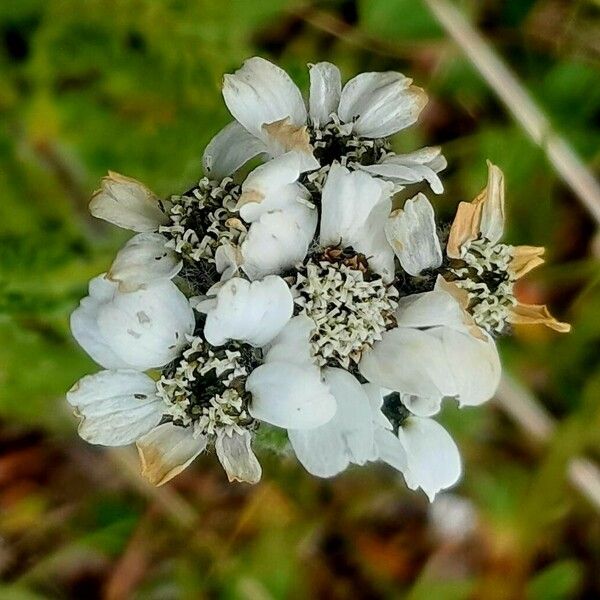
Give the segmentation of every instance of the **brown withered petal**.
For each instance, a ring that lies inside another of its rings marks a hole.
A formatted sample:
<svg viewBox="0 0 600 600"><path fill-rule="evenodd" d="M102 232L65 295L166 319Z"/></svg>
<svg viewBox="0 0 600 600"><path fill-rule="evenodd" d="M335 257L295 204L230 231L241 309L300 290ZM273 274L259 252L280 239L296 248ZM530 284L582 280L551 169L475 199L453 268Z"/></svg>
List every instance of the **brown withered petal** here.
<svg viewBox="0 0 600 600"><path fill-rule="evenodd" d="M457 209L456 215L452 224L448 240L446 252L449 257L457 259L461 257L460 249L466 243L475 240L479 234L483 204L485 197L485 191L484 189L471 203L465 202L461 202Z"/></svg>
<svg viewBox="0 0 600 600"><path fill-rule="evenodd" d="M508 320L510 323L520 325L541 324L561 333L567 333L572 329L570 324L557 321L550 313L546 305L529 305L519 303L511 309Z"/></svg>
<svg viewBox="0 0 600 600"><path fill-rule="evenodd" d="M460 287L455 283L447 281L440 274L436 281L436 289L440 289L448 293L457 301L464 312L464 321L468 328L471 335L476 338L485 341L487 340L486 336L483 330L477 325L468 311L469 297L468 291Z"/></svg>
<svg viewBox="0 0 600 600"><path fill-rule="evenodd" d="M142 475L151 483L156 486L161 486L183 471L204 449L206 445L206 438L194 439L190 429L175 426L170 423L165 423L158 426L142 437L136 442L142 469Z"/></svg>
<svg viewBox="0 0 600 600"><path fill-rule="evenodd" d="M246 204L251 203L261 203L265 199L265 195L257 190L252 189L247 191L243 192L239 198L235 208L238 210Z"/></svg>
<svg viewBox="0 0 600 600"><path fill-rule="evenodd" d="M505 195L504 190L504 176L501 169L487 160L488 172L488 176L487 185L484 191L484 195L479 231L480 234L495 244L499 241L503 233L505 216L504 199Z"/></svg>
<svg viewBox="0 0 600 600"><path fill-rule="evenodd" d="M544 263L544 259L541 257L545 251L545 247L524 246L514 246L512 254L512 258L508 267L509 271L512 275L514 279L519 279L530 271Z"/></svg>
<svg viewBox="0 0 600 600"><path fill-rule="evenodd" d="M282 147L284 153L293 150L308 154L312 154L312 149L309 134L306 126L299 126L293 125L288 117L277 121L262 125L262 129L266 132L269 137Z"/></svg>

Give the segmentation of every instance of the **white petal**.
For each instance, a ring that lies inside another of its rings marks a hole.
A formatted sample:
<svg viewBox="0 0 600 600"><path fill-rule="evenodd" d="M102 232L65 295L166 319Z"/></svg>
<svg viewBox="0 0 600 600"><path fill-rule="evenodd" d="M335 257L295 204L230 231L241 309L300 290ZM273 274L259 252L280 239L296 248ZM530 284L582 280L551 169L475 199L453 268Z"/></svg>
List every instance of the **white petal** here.
<svg viewBox="0 0 600 600"><path fill-rule="evenodd" d="M100 334L116 355L135 369L142 370L163 366L173 360L187 343L186 336L193 333L195 323L193 311L187 299L172 281L157 281L138 291L129 293L121 293L115 290L112 298L98 306L97 321Z"/></svg>
<svg viewBox="0 0 600 600"><path fill-rule="evenodd" d="M263 278L267 275L281 273L304 259L314 236L318 217L317 210L297 202L296 204L287 208L262 215L259 221L252 223L247 236L241 245L242 263L242 268L251 280Z"/></svg>
<svg viewBox="0 0 600 600"><path fill-rule="evenodd" d="M245 127L245 129L257 137L263 138L262 125L289 118L294 126L305 125L307 117L304 101L298 88L285 71L265 59L258 57L254 57L245 61L243 66L232 75L224 75L223 94L225 102L234 118Z"/></svg>
<svg viewBox="0 0 600 600"><path fill-rule="evenodd" d="M203 160L204 171L209 178L219 180L232 174L251 159L267 151L264 142L248 131L236 121L232 121L213 137L204 151Z"/></svg>
<svg viewBox="0 0 600 600"><path fill-rule="evenodd" d="M397 328L384 333L381 341L375 343L373 348L364 353L359 366L360 373L371 382L397 392L430 398L438 398L455 395L456 386L442 342L427 331L412 329Z"/></svg>
<svg viewBox="0 0 600 600"><path fill-rule="evenodd" d="M355 251L365 254L372 269L381 275L384 280L389 281L394 277L394 259L393 252L385 237L384 226L391 210L392 185L378 180L361 171L351 171L338 164L334 164L331 168L322 195L322 206L320 236L321 246L336 245L352 246Z"/></svg>
<svg viewBox="0 0 600 600"><path fill-rule="evenodd" d="M321 62L310 66L310 88L309 111L312 122L316 126L322 126L330 121L330 115L337 112L339 104L341 92L341 77L339 69L333 64L326 62Z"/></svg>
<svg viewBox="0 0 600 600"><path fill-rule="evenodd" d="M437 235L435 219L433 208L425 195L421 193L405 202L404 208L394 211L389 217L385 226L386 236L404 270L411 275L416 276L426 269L433 269L439 267L442 262L442 254L439 239Z"/></svg>
<svg viewBox="0 0 600 600"><path fill-rule="evenodd" d="M293 312L293 299L289 288L282 278L275 276L268 276L264 280L251 282L237 277L228 280L218 291L216 306L208 311L203 334L209 343L215 346L223 345L229 340L238 340L259 348L272 340L282 329L291 317Z"/></svg>
<svg viewBox="0 0 600 600"><path fill-rule="evenodd" d="M86 351L93 360L106 369L130 368L132 366L115 352L100 330L97 319L100 308L103 304L111 300L115 292L116 285L106 279L103 274L89 281L89 295L80 301L80 306L71 314L70 325L72 334L81 347Z"/></svg>
<svg viewBox="0 0 600 600"><path fill-rule="evenodd" d="M297 181L301 172L300 160L295 152L288 152L254 169L247 177L242 185L242 193L237 204L241 217L247 222L253 222L257 220L263 215L272 211L289 207L308 198L309 194Z"/></svg>
<svg viewBox="0 0 600 600"><path fill-rule="evenodd" d="M310 341L315 325L314 321L309 317L305 315L298 315L290 320L279 334L271 343L269 346L264 359L266 363L275 362L287 362L303 368L310 368L314 367L314 362L312 357Z"/></svg>
<svg viewBox="0 0 600 600"><path fill-rule="evenodd" d="M148 479L153 485L161 486L180 473L205 449L207 442L206 437L202 436L194 438L191 428L178 427L170 423L165 423L155 428L136 442L142 466L142 475Z"/></svg>
<svg viewBox="0 0 600 600"><path fill-rule="evenodd" d="M153 281L161 279L171 279L182 269L182 262L178 254L171 249L165 247L167 240L163 235L156 233L142 233L133 237L118 253L107 275L107 279L118 283L120 292L129 292L136 291Z"/></svg>
<svg viewBox="0 0 600 600"><path fill-rule="evenodd" d="M393 427L391 423L381 410L383 405L384 395L387 395L387 391L376 384L367 383L362 386L369 400L371 411L371 418L376 428L392 429Z"/></svg>
<svg viewBox="0 0 600 600"><path fill-rule="evenodd" d="M159 198L145 186L136 180L110 171L109 175L102 180L101 189L95 193L90 202L89 208L92 215L123 228L139 232L150 232L158 230L159 226L168 223L168 216L161 210Z"/></svg>
<svg viewBox="0 0 600 600"><path fill-rule="evenodd" d="M434 193L439 194L443 193L443 185L437 173L447 167L446 159L442 156L440 147L427 147L409 154L402 154L388 153L379 163L359 167L372 174L391 180L403 187L409 185L423 181L427 181Z"/></svg>
<svg viewBox="0 0 600 600"><path fill-rule="evenodd" d="M425 417L429 417L435 415L441 410L441 397L428 398L407 394L402 394L401 397L402 402L409 411L416 416Z"/></svg>
<svg viewBox="0 0 600 600"><path fill-rule="evenodd" d="M387 137L413 124L417 119L421 111L427 103L427 97L423 90L412 85L412 80L399 73L390 72L380 73L363 73L350 80L344 87L341 94L338 114L343 122L350 123L355 117L354 131L361 136L371 138Z"/></svg>
<svg viewBox="0 0 600 600"><path fill-rule="evenodd" d="M233 432L231 436L222 433L217 436L215 443L215 448L218 458L227 474L228 478L230 482L235 481L245 482L254 484L259 482L262 474L261 466L251 448L251 436L250 432L245 430L242 434Z"/></svg>
<svg viewBox="0 0 600 600"><path fill-rule="evenodd" d="M432 502L439 491L446 489L455 484L459 479L462 471L460 455L456 445L446 430L432 419L416 417L408 417L398 432L398 436L404 447L407 455L407 467L403 474L409 488L414 490L420 488L425 492Z"/></svg>
<svg viewBox="0 0 600 600"><path fill-rule="evenodd" d="M269 362L258 367L249 376L246 383L246 390L252 394L252 401L248 411L253 417L271 424L288 429L311 429L322 425L330 420L336 412L336 402L328 387L322 380L318 367L302 367L286 362Z"/></svg>
<svg viewBox="0 0 600 600"><path fill-rule="evenodd" d="M494 340L486 334L486 340L477 339L468 333L446 328L440 328L436 330L432 330L432 334L437 334L440 338L444 347L457 387L456 392L459 404L463 406L477 406L491 399L497 390L500 381L501 371L500 360Z"/></svg>
<svg viewBox="0 0 600 600"><path fill-rule="evenodd" d="M111 446L120 446L132 443L158 425L162 417L164 404L157 396L155 382L143 373L130 370L118 370L114 371L103 371L83 378L71 388L67 394L67 400L76 410L76 414L81 418L79 433L82 438L90 443Z"/></svg>
<svg viewBox="0 0 600 600"><path fill-rule="evenodd" d="M407 458L404 446L397 436L390 430L382 428L378 428L375 432L375 444L377 452L377 458L385 462L394 468L404 473L407 466Z"/></svg>
<svg viewBox="0 0 600 600"><path fill-rule="evenodd" d="M447 326L455 329L466 330L466 314L456 299L442 289L435 289L429 292L406 296L400 299L396 313L397 322L399 327L412 327L421 328L439 326Z"/></svg>
<svg viewBox="0 0 600 600"><path fill-rule="evenodd" d="M351 463L362 465L372 458L374 440L373 435L374 426L371 417L371 407L368 398L358 381L347 371L331 368L324 371L325 380L337 402L337 411L331 420L319 427L307 430L288 430L290 442L299 460L311 474L321 477L331 477L342 471Z"/></svg>

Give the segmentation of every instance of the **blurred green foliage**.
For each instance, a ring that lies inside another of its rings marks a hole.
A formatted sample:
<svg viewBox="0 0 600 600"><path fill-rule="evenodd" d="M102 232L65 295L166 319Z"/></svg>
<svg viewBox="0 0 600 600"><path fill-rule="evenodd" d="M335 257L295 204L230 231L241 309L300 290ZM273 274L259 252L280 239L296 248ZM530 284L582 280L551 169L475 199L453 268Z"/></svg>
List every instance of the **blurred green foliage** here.
<svg viewBox="0 0 600 600"><path fill-rule="evenodd" d="M565 481L567 462L578 452L600 457L600 389L597 376L600 345L599 241L592 222L556 177L543 154L507 116L494 96L419 0L246 1L175 0L24 0L0 3L0 416L4 429L0 429L0 532L10 547L0 546L1 599L18 600L45 598L299 598L500 598L561 599L599 596L600 526L595 512ZM210 456L175 484L201 518L191 531L166 521L152 496L145 498L107 459L108 454L83 447L64 403L64 393L73 381L96 369L69 337L68 318L92 276L103 271L128 235L90 219L86 201L108 168L138 178L161 195L183 191L201 176L201 154L207 142L229 118L220 95L221 76L255 53L278 60L300 84L307 85L306 62L335 61L348 79L358 71L395 69L407 73L432 96L420 124L399 136L397 147L410 150L425 144L442 144L449 162L444 196L434 199L439 216L449 218L458 201L471 198L484 185L486 157L506 171L510 222L507 241L546 246L549 265L527 279L520 292L527 302L547 302L575 328L570 336L519 330L501 345L506 368L533 390L561 423L548 449L539 448L492 406L460 412L450 407L443 417L464 454L465 476L459 490L477 509L479 528L468 549L455 547L454 562L430 540L422 497L404 494L396 476L384 469L351 472L330 483L310 480L292 460L264 454L265 482L253 490L227 485ZM600 168L600 96L597 37L600 6L593 0L471 0L459 4L492 41L550 117L593 170Z"/></svg>

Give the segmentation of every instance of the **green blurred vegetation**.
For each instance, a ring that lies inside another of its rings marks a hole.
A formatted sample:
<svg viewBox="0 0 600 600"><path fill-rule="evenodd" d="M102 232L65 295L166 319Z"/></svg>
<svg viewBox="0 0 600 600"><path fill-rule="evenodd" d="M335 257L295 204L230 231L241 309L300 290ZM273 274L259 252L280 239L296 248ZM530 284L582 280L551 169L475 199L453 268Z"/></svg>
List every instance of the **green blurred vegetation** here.
<svg viewBox="0 0 600 600"><path fill-rule="evenodd" d="M543 155L505 113L491 91L443 33L420 0L247 1L171 0L21 0L0 3L0 566L0 600L76 599L316 598L559 599L600 597L600 525L597 513L566 481L567 462L577 453L600 458L600 242L591 219L559 181ZM229 119L220 94L220 78L254 53L279 61L301 85L307 85L306 63L327 59L338 64L347 78L366 70L402 70L432 97L419 125L398 136L397 147L409 150L427 144L442 144L449 162L444 196L435 199L438 214L448 219L459 200L470 199L484 184L487 157L506 170L510 242L547 246L548 265L528 278L519 291L526 302L549 303L560 317L573 323L573 334L564 337L543 330L518 331L501 345L505 367L534 392L560 422L549 446L541 448L493 406L464 411L449 409L443 419L464 452L465 478L455 492L468 499L477 511L477 527L465 541L448 541L433 535L423 497L405 492L396 474L379 467L348 472L334 481L321 482L307 476L293 460L264 453L264 482L254 488L228 485L213 456L205 457L158 496L143 490L109 452L84 446L65 405L64 392L77 378L96 369L70 339L67 321L92 276L104 270L128 234L94 221L87 214L87 200L108 168L138 178L163 196L186 189L201 176L201 152L210 138ZM509 63L555 124L596 173L600 166L600 6L596 0L473 0L459 3ZM185 507L198 517L192 525L176 516Z"/></svg>

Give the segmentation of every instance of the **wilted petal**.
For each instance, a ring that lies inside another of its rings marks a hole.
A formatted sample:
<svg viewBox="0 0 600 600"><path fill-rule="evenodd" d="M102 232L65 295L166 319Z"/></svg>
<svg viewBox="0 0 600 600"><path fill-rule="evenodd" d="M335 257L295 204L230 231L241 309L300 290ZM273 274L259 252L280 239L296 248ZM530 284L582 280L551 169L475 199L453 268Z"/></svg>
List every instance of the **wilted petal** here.
<svg viewBox="0 0 600 600"><path fill-rule="evenodd" d="M391 184L376 179L361 171L351 171L338 164L333 164L322 192L322 203L320 237L321 246L337 245L352 246L355 251L365 254L372 269L381 275L384 280L389 281L394 277L394 260L393 251L385 237L384 226L391 210L391 200L392 188Z"/></svg>
<svg viewBox="0 0 600 600"><path fill-rule="evenodd" d="M351 463L362 465L372 458L374 425L371 416L371 408L368 397L355 377L341 369L329 368L324 371L325 380L337 402L337 410L333 418L323 425L309 430L289 430L288 434L290 442L299 460L311 474L321 477L331 477L342 471Z"/></svg>
<svg viewBox="0 0 600 600"><path fill-rule="evenodd" d="M260 464L253 452L251 446L251 435L249 431L245 431L241 434L233 432L230 436L224 433L218 434L215 443L215 449L218 457L227 475L230 482L235 481L244 482L254 484L261 480L262 470Z"/></svg>
<svg viewBox="0 0 600 600"><path fill-rule="evenodd" d="M421 193L405 202L404 208L394 211L387 220L385 227L385 232L388 240L405 271L414 276L419 275L422 271L439 267L442 262L442 254L439 239L437 235L433 208L425 195Z"/></svg>
<svg viewBox="0 0 600 600"><path fill-rule="evenodd" d="M163 366L173 360L187 343L186 336L193 333L195 323L193 311L187 299L172 281L157 281L138 291L129 293L120 293L114 284L113 297L98 305L96 318L98 330L105 342L115 354L133 368L141 370ZM86 339L76 338L87 351Z"/></svg>
<svg viewBox="0 0 600 600"><path fill-rule="evenodd" d="M301 173L300 162L297 154L291 152L280 156L254 169L247 177L242 185L242 192L236 207L245 221L251 223L257 220L266 213L292 206L300 200L306 200L309 194L297 181Z"/></svg>
<svg viewBox="0 0 600 600"><path fill-rule="evenodd" d="M269 276L262 280L251 282L237 277L230 279L220 287L216 298L217 302L207 313L204 334L207 341L214 346L220 346L231 340L238 340L259 348L272 340L281 330L292 316L293 310L293 299L289 288L282 278L275 276Z"/></svg>
<svg viewBox="0 0 600 600"><path fill-rule="evenodd" d="M310 116L312 121L315 126L322 126L330 121L330 115L337 112L339 104L341 92L341 77L339 69L333 64L326 62L321 62L313 65L309 65L310 73L310 86L309 109Z"/></svg>
<svg viewBox="0 0 600 600"><path fill-rule="evenodd" d="M207 440L205 436L194 437L192 428L179 427L168 422L155 428L136 442L142 466L142 475L154 485L161 486L180 473L206 448Z"/></svg>
<svg viewBox="0 0 600 600"><path fill-rule="evenodd" d="M108 176L103 178L100 189L93 196L90 202L89 207L91 214L96 217L107 221L120 227L138 232L149 232L156 231L160 225L167 224L169 219L165 213L161 210L159 198L145 186L136 180L110 171Z"/></svg>
<svg viewBox="0 0 600 600"><path fill-rule="evenodd" d="M263 137L262 125L289 118L292 125L298 126L305 125L307 117L304 101L298 88L285 71L272 63L260 57L254 57L245 61L243 66L232 75L224 75L223 96L226 104L234 118L249 132L259 138Z"/></svg>
<svg viewBox="0 0 600 600"><path fill-rule="evenodd" d="M220 180L232 174L254 157L267 152L264 142L248 131L235 120L226 126L212 138L204 152L203 159L204 170L209 179Z"/></svg>
<svg viewBox="0 0 600 600"><path fill-rule="evenodd" d="M526 246L514 246L512 250L511 260L508 266L509 271L514 279L518 279L522 277L531 270L544 263L542 256L546 250L542 247Z"/></svg>
<svg viewBox="0 0 600 600"><path fill-rule="evenodd" d="M455 484L460 478L462 469L460 455L457 447L453 440L446 430L434 420L420 417L409 417L399 429L398 436L406 452L407 466L403 472L408 487L414 490L421 488L427 495L432 502L437 493Z"/></svg>
<svg viewBox="0 0 600 600"><path fill-rule="evenodd" d="M215 253L215 264L217 272L221 274L221 280L225 281L238 274L243 259L239 247L227 243L218 247Z"/></svg>
<svg viewBox="0 0 600 600"><path fill-rule="evenodd" d="M505 213L505 208L504 177L502 171L495 165L488 161L488 180L486 189L484 190L485 196L483 203L481 218L480 231L481 235L493 243L497 243L502 236L504 227Z"/></svg>
<svg viewBox="0 0 600 600"><path fill-rule="evenodd" d="M300 262L304 259L311 243L316 229L318 216L316 209L297 202L288 208L261 215L259 221L252 223L247 236L241 246L242 268L251 280L259 279L267 275L280 273Z"/></svg>
<svg viewBox="0 0 600 600"><path fill-rule="evenodd" d="M572 329L570 324L557 321L550 313L548 309L545 305L528 305L519 303L514 306L509 314L508 321L513 324L522 325L541 324L561 333L567 333Z"/></svg>
<svg viewBox="0 0 600 600"><path fill-rule="evenodd" d="M384 333L381 340L363 354L359 367L360 373L369 381L391 390L428 398L438 398L455 395L456 387L441 341L428 331L405 328L396 328Z"/></svg>
<svg viewBox="0 0 600 600"><path fill-rule="evenodd" d="M299 126L292 123L288 117L262 126L263 138L268 149L270 156L275 157L288 153L292 153L298 158L301 172L311 171L320 167L320 162L313 156L313 149L310 143L310 136L306 125Z"/></svg>
<svg viewBox="0 0 600 600"><path fill-rule="evenodd" d="M412 80L399 73L391 72L363 73L350 80L343 88L341 95L338 113L343 122L350 123L356 118L353 129L358 135L369 138L379 138L389 136L415 123L420 113L427 102L427 96L422 89L412 85Z"/></svg>
<svg viewBox="0 0 600 600"><path fill-rule="evenodd" d="M460 202L457 208L456 214L451 226L447 244L446 252L449 257L457 259L461 258L463 254L463 249L472 241L478 238L480 231L481 214L483 207L483 200L484 196L480 195L470 203L466 202Z"/></svg>
<svg viewBox="0 0 600 600"><path fill-rule="evenodd" d="M76 413L80 418L79 435L88 442L107 446L122 446L132 443L155 427L161 420L164 404L157 396L155 382L146 375L137 371L127 370L102 371L102 372L84 377L71 388L66 396L68 403L76 409Z"/></svg>
<svg viewBox="0 0 600 600"><path fill-rule="evenodd" d="M182 262L178 254L171 249L165 247L167 240L163 235L156 233L142 233L133 237L118 253L107 275L108 280L118 283L118 289L122 292L129 292L136 291L154 281L162 279L170 280L182 269Z"/></svg>

